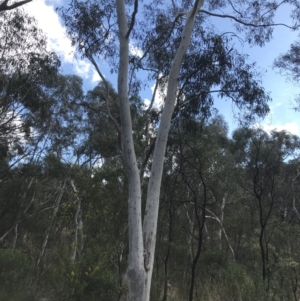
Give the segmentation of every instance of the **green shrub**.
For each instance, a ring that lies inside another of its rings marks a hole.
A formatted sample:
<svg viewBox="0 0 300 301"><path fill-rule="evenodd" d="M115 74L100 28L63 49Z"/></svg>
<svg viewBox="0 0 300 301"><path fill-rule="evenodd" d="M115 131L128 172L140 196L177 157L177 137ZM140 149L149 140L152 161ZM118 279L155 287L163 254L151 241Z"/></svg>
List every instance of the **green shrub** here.
<svg viewBox="0 0 300 301"><path fill-rule="evenodd" d="M1 285L0 294L0 301L5 301L9 300L20 301L30 300L30 293L28 287L30 281L31 273L31 263L29 257L25 254L20 251L16 250L6 250L0 249L0 281Z"/></svg>

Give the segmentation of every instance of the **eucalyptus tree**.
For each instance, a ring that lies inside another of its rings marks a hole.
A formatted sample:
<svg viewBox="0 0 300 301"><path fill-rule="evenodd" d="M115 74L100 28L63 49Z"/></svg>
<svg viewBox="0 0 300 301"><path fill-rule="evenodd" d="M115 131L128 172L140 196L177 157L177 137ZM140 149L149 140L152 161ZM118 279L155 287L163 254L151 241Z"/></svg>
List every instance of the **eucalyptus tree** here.
<svg viewBox="0 0 300 301"><path fill-rule="evenodd" d="M236 172L238 182L249 198L254 203L254 207L257 213L258 240L261 260L261 273L267 292L270 288L270 283L272 279L271 266L275 266L277 262L272 262L273 252L271 245L275 229L279 227L281 222L287 218L292 211L292 198L286 191L287 185L292 191L292 181L295 171L290 168L288 161L299 155L299 137L290 134L283 131L279 132L274 131L270 134L260 129L247 129L243 128L234 132L233 137L233 153L236 159Z"/></svg>
<svg viewBox="0 0 300 301"><path fill-rule="evenodd" d="M196 115L202 110L208 110L213 102L212 91L222 97L232 99L237 106L246 110L246 117L263 116L268 112L267 102L269 98L259 84L251 65L238 69L234 65L245 65L245 58L231 54L233 46L229 40L231 33L220 31L214 32L209 29L209 20L216 17L227 18L235 21L235 34L245 33L247 43L262 45L271 39L274 26L281 25L272 23L275 13L283 3L292 5L294 16L299 12L300 8L297 1L288 0L280 2L236 1L171 1L167 2L153 1L151 4L136 0L117 0L113 2L91 0L87 1L71 1L70 7L60 10L68 30L69 35L81 54L91 61L106 87L107 93L105 100L109 109L109 87L98 59L105 60L112 72L118 75L117 86L120 120L120 126L112 114L108 111L109 118L121 137L121 147L128 178L128 228L129 250L128 267L126 275L129 287L128 300L149 300L154 258L160 190L166 146L172 117L188 108ZM155 82L155 92L163 95L163 102L158 110L154 110L154 96L144 114L145 144L143 160L138 160L135 149L134 136L129 99L133 95L137 95L150 80ZM141 180L144 175L145 168L150 168L151 161L151 168L148 182L145 212L143 217L141 203ZM154 128L155 136L148 134L150 128ZM219 14L220 9L229 13ZM293 25L288 27L296 29Z"/></svg>
<svg viewBox="0 0 300 301"><path fill-rule="evenodd" d="M0 63L0 146L3 156L8 158L17 155L22 158L27 153L24 149L25 143L30 140L30 131L34 128L34 124L42 124L47 117L49 117L51 104L45 99L43 90L45 86L53 85L53 79L57 74L59 63L58 57L53 53L48 51L46 39L38 28L34 19L19 9L8 12L0 13L0 53L1 51Z"/></svg>
<svg viewBox="0 0 300 301"><path fill-rule="evenodd" d="M215 116L207 121L203 119L199 121L194 119L182 120L178 125L171 128L170 143L175 152L169 155L174 161L175 169L180 176L181 181L185 184L180 188L185 191L185 196L181 198L185 200L184 205L188 219L184 222L190 225L189 236L189 253L191 262L189 270L190 277L189 290L189 300L192 301L194 297L194 290L200 283L199 271L202 267L197 267L203 250L204 245L208 249L215 248L222 252L222 237L226 239L226 244L230 254L229 256L235 263L235 254L229 238L223 224L225 216L224 213L226 204L229 200L233 190L237 187L234 187L232 174L234 165L233 157L228 150L227 125L221 116Z"/></svg>

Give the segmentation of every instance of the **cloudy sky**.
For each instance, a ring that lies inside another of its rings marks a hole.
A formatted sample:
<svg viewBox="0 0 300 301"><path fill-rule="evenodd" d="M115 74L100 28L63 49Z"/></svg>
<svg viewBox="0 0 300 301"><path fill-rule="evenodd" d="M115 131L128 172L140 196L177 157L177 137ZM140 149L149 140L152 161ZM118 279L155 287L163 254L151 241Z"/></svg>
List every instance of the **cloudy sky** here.
<svg viewBox="0 0 300 301"><path fill-rule="evenodd" d="M270 105L271 113L263 120L258 125L268 131L276 128L279 130L287 130L294 134L300 135L300 113L292 111L294 95L300 94L300 87L286 81L277 71L272 68L273 61L279 54L284 53L288 50L291 43L297 38L297 34L284 27L277 27L274 31L274 37L272 41L262 48L257 47L249 48L247 45L243 46L239 45L239 51L249 55L249 62L256 62L263 75L262 83L265 88L270 94L273 100ZM84 83L86 90L92 87L99 81L99 77L90 63L75 56L75 50L67 36L66 31L54 9L62 5L63 0L34 0L33 2L25 5L24 8L28 13L36 18L40 27L48 38L49 48L55 51L60 56L62 63L62 72L66 74L76 74L80 76L84 79ZM223 115L229 124L231 131L238 126L233 117L234 114L231 102L217 101L217 106L219 113ZM108 66L102 61L102 72L112 83L116 78L111 77ZM228 26L229 20L211 20L218 26ZM145 91L142 96L146 99L151 99L152 90L150 85L148 91ZM288 23L288 15L286 11L281 11L281 15L276 16L282 20L286 19ZM132 45L130 50L138 52Z"/></svg>

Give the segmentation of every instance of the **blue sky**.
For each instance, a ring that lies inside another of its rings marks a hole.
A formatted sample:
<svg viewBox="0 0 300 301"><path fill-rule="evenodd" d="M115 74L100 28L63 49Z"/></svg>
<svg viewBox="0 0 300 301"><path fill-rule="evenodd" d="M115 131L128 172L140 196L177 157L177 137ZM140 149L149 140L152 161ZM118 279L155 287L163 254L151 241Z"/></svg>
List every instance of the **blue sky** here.
<svg viewBox="0 0 300 301"><path fill-rule="evenodd" d="M285 27L276 27L273 36L273 40L267 44L263 48L257 47L250 47L246 44L242 45L236 41L237 49L242 53L249 55L249 62L256 62L259 69L263 75L262 80L262 84L273 100L269 105L271 110L269 115L263 120L259 121L255 126L259 126L268 131L276 128L279 130L287 130L294 134L300 135L300 113L293 111L293 100L297 94L300 94L300 86L287 81L278 71L272 68L273 61L279 54L284 53L288 50L291 43L297 39L297 33L293 32ZM55 51L60 56L62 63L62 72L66 74L76 74L80 76L84 79L84 89L92 88L99 81L99 77L91 64L87 61L75 56L75 50L67 36L66 32L59 19L54 8L63 5L63 0L33 0L33 2L25 5L24 8L28 13L36 18L40 27L44 32L48 39L49 48ZM231 131L238 126L233 117L233 109L230 101L221 100L216 102L216 107L228 123ZM226 27L230 28L232 23L228 20L214 18L210 21L215 25L216 29ZM100 67L107 79L113 83L115 82L116 76L112 76L109 71L109 67L103 61ZM287 11L281 10L277 18L281 22L290 23ZM151 86L142 93L142 97L146 99L151 99L152 93Z"/></svg>

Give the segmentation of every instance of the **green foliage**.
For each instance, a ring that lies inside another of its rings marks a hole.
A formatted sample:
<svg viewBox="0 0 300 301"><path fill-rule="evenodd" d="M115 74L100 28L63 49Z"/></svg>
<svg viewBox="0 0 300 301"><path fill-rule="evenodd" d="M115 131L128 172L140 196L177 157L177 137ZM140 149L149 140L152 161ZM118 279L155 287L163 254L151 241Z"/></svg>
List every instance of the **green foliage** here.
<svg viewBox="0 0 300 301"><path fill-rule="evenodd" d="M206 301L215 300L224 300L228 301L233 300L243 301L258 300L264 300L264 294L263 290L258 291L253 281L249 276L243 266L229 264L226 268L217 269L216 272L218 272L218 277L205 279L199 288L199 297L194 300L208 300Z"/></svg>
<svg viewBox="0 0 300 301"><path fill-rule="evenodd" d="M32 267L32 263L29 256L25 254L18 250L0 249L0 281L1 285L0 292L0 301L8 300L12 300L21 301L30 300L30 292L28 289L29 281L28 274L30 274Z"/></svg>
<svg viewBox="0 0 300 301"><path fill-rule="evenodd" d="M228 33L221 35L207 25L203 14L196 17L195 31L178 78L178 90L165 158L165 166L162 180L156 251L151 298L164 301L187 300L191 290L194 301L207 301L298 300L300 296L299 277L299 198L300 192L299 137L283 132L268 133L246 125L256 116L263 117L269 112L269 96L262 86L255 65L248 62L246 56L237 52ZM126 272L129 248L127 240L128 229L127 210L128 181L121 154L120 117L118 94L110 83L101 82L86 94L82 88L83 79L74 75L62 75L58 73L59 61L56 55L47 51L46 39L38 29L34 20L20 10L0 15L0 139L0 300L54 300L63 301L120 300L127 288L123 277ZM135 148L139 167L144 167L142 206L144 206L154 142L163 107L145 107L141 92L154 79L158 81L158 92L164 97L167 80L174 54L180 42L182 31L182 21L179 17L174 24L174 15L190 8L190 1L173 1L174 8L158 0L151 4L140 2L143 7L140 12L144 19L137 20L132 34L136 48L143 52L143 58L130 53L129 73L130 77L129 98ZM109 61L111 71L115 73L118 62L117 23L114 3L109 1L87 1L73 0L67 9L59 10L73 43L84 57L91 59L91 55ZM246 21L257 19L258 25L272 21L275 9L269 2L233 1L240 18ZM213 92L223 99L231 99L239 111L245 125L233 133L232 139L228 138L228 127L222 116L215 114ZM264 25L247 29L246 39L252 44L262 44L271 37L272 30ZM281 67L295 73L300 69L283 63L295 64L296 43L288 56L282 56ZM209 1L209 10L228 9L224 0ZM148 76L140 76L140 72L147 72ZM134 1L125 1L130 6Z"/></svg>

